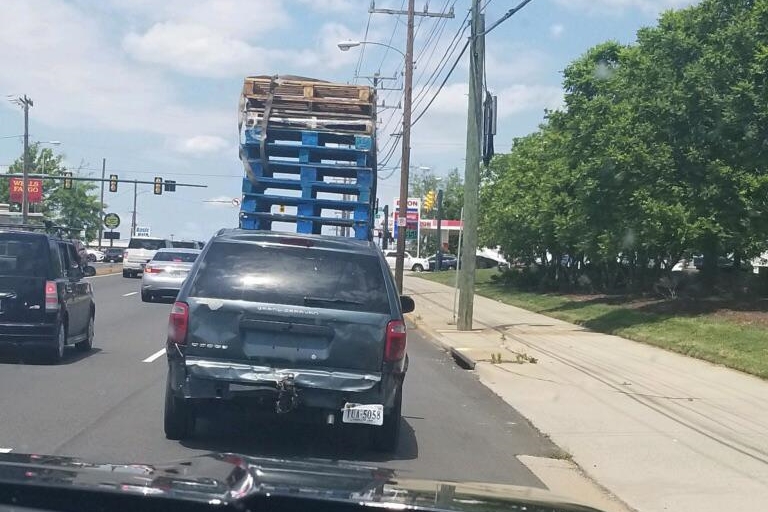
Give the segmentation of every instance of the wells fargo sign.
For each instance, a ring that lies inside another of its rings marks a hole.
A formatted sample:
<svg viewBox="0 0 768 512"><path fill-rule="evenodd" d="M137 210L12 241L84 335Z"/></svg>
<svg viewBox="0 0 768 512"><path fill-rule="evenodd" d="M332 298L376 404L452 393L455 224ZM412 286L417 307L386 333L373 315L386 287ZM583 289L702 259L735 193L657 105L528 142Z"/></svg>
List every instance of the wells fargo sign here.
<svg viewBox="0 0 768 512"><path fill-rule="evenodd" d="M43 186L42 179L28 178L27 183L27 194L29 203L38 203L42 202L42 198ZM11 178L9 185L9 195L10 202L21 203L23 200L23 178Z"/></svg>

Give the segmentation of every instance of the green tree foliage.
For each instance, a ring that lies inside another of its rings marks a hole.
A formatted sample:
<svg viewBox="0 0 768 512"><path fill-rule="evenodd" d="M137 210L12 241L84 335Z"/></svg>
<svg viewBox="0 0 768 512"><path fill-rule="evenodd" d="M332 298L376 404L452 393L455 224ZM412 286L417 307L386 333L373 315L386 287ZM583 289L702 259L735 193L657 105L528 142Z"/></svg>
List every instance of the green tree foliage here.
<svg viewBox="0 0 768 512"><path fill-rule="evenodd" d="M86 241L90 242L97 237L100 220L101 206L97 192L97 187L94 183L85 181L73 181L73 189L65 190L61 179L43 179L43 201L40 205L30 204L30 211L43 213L47 219L52 220L55 224L73 228L84 229ZM34 174L43 174L51 176L62 176L66 169L63 164L63 155L54 153L51 149L32 144L29 149L30 167L30 172ZM9 180L0 180L0 202L9 202ZM9 173L23 173L23 158L20 157L10 165ZM78 171L73 171L73 175L78 175Z"/></svg>
<svg viewBox="0 0 768 512"><path fill-rule="evenodd" d="M546 277L572 284L582 280L608 289L623 285L646 287L686 253L703 253L706 273L715 274L718 257L733 254L737 261L755 256L768 247L768 91L768 0L704 0L700 5L663 14L656 27L640 29L635 45L606 42L591 48L564 70L565 109L549 113L538 132L514 141L510 153L496 157L483 179L481 193L481 241L487 245L500 245L513 258L542 265Z"/></svg>

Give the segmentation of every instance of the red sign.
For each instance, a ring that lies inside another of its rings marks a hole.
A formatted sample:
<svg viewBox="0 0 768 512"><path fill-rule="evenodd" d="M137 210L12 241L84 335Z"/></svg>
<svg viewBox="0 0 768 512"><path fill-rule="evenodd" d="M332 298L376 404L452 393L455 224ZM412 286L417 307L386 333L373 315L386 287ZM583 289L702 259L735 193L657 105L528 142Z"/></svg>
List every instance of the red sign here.
<svg viewBox="0 0 768 512"><path fill-rule="evenodd" d="M28 178L27 183L27 194L29 203L38 203L42 202L42 196L43 186L42 179ZM9 188L9 196L10 202L21 203L23 200L23 178L14 177L10 179Z"/></svg>

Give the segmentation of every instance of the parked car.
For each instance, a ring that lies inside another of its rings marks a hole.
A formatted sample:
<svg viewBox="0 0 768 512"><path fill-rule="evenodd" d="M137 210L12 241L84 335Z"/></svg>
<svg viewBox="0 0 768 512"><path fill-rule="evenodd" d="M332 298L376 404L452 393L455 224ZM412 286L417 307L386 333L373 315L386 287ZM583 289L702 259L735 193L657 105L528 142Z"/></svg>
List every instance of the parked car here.
<svg viewBox="0 0 768 512"><path fill-rule="evenodd" d="M195 241L177 240L173 240L171 245L175 248L198 249L203 249L199 242Z"/></svg>
<svg viewBox="0 0 768 512"><path fill-rule="evenodd" d="M106 248L104 251L105 257L104 255L104 260L108 262L123 262L123 255L124 249L120 248Z"/></svg>
<svg viewBox="0 0 768 512"><path fill-rule="evenodd" d="M58 363L63 358L66 345L74 345L78 350L87 351L92 348L94 334L95 304L91 284L82 278L95 274L95 269L84 264L73 241L41 233L26 231L0 231L0 346L30 350L43 354L49 362Z"/></svg>
<svg viewBox="0 0 768 512"><path fill-rule="evenodd" d="M194 263L201 251L196 249L179 249L175 248L169 249L164 248L157 251L154 256L146 265L142 276L141 289L141 299L145 302L149 302L166 297L175 298Z"/></svg>
<svg viewBox="0 0 768 512"><path fill-rule="evenodd" d="M105 258L105 253L99 250L91 248L86 248L87 261L92 262L102 262Z"/></svg>
<svg viewBox="0 0 768 512"><path fill-rule="evenodd" d="M407 368L405 313L415 309L412 298L398 295L394 279L381 252L373 243L353 239L232 229L221 231L208 242L181 289L170 314L167 344L168 376L165 399L164 428L168 439L185 439L193 432L196 418L209 404L241 400L249 410L260 410L297 419L302 418L330 423L358 424L369 430L374 448L390 451L396 447L400 428L402 388Z"/></svg>
<svg viewBox="0 0 768 512"><path fill-rule="evenodd" d="M455 255L443 253L441 256L441 270L455 270L458 265L458 261ZM428 267L430 271L434 271L436 267L436 254L428 258L429 267Z"/></svg>
<svg viewBox="0 0 768 512"><path fill-rule="evenodd" d="M142 272L147 262L152 259L157 251L162 248L172 248L172 243L169 239L145 237L133 237L130 241L128 247L123 254L123 277L135 277Z"/></svg>
<svg viewBox="0 0 768 512"><path fill-rule="evenodd" d="M429 269L429 261L425 258L419 258L413 257L407 250L404 254L404 269L419 272ZM385 253L386 260L391 269L395 269L396 263L397 251L392 250Z"/></svg>

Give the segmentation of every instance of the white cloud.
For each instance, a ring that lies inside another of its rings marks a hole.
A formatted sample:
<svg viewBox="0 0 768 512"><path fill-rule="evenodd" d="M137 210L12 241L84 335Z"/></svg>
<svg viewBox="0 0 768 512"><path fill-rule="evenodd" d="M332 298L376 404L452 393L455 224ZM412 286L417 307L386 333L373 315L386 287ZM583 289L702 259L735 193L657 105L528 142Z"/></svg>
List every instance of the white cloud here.
<svg viewBox="0 0 768 512"><path fill-rule="evenodd" d="M198 135L186 139L179 142L176 147L178 152L196 155L218 152L230 148L229 142L221 137L208 135Z"/></svg>
<svg viewBox="0 0 768 512"><path fill-rule="evenodd" d="M544 109L555 109L560 108L563 104L563 92L561 88L552 86L540 85L514 84L498 91L498 114L499 118L506 117L528 111L534 111L539 112L543 117Z"/></svg>
<svg viewBox="0 0 768 512"><path fill-rule="evenodd" d="M550 33L551 36L556 39L560 37L564 31L564 26L561 24L558 23L551 25L549 29Z"/></svg>
<svg viewBox="0 0 768 512"><path fill-rule="evenodd" d="M127 61L122 53L106 44L109 38L103 27L92 18L72 5L57 0L40 0L33 5L22 0L3 0L3 29L0 33L0 68L20 70L24 73L0 73L0 90L24 92L34 99L34 118L49 125L76 128L88 123L91 127L125 131L139 131L170 136L194 135L201 126L214 133L229 133L235 125L236 113L203 107L192 109L179 103L172 87L160 74Z"/></svg>
<svg viewBox="0 0 768 512"><path fill-rule="evenodd" d="M135 60L166 65L178 71L191 75L214 77L221 77L247 74L248 63L263 61L268 52L252 46L244 41L231 38L213 31L206 26L191 24L180 24L173 22L164 22L153 25L144 35L132 32L127 35L122 43L124 48Z"/></svg>
<svg viewBox="0 0 768 512"><path fill-rule="evenodd" d="M352 65L357 59L355 52L341 52L337 46L338 41L355 38L358 34L342 24L328 23L321 25L315 48L297 50L280 48L268 49L253 45L245 40L230 37L226 31L217 31L203 25L170 21L155 24L143 34L131 32L124 38L123 47L135 60L163 65L180 72L194 76L219 78L244 76L250 74L255 62L263 69L302 70L302 74L306 74L306 70L333 70Z"/></svg>

